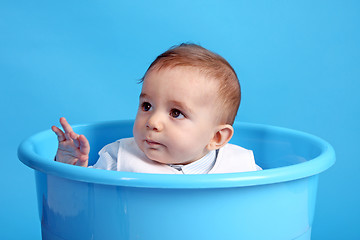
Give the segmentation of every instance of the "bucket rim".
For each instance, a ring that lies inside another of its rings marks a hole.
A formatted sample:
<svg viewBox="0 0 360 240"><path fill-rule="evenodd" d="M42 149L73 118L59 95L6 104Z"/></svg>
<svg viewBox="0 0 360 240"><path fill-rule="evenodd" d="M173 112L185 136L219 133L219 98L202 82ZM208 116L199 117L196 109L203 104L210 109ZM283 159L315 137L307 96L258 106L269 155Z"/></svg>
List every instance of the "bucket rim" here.
<svg viewBox="0 0 360 240"><path fill-rule="evenodd" d="M53 161L43 156L39 155L34 151L36 142L51 134L55 136L50 130L46 130L33 135L26 139L19 145L18 152L18 156L21 162L36 171L55 176L90 183L130 187L180 189L178 188L191 189L216 188L245 187L250 186L270 184L285 182L309 177L320 173L332 166L335 162L335 152L332 146L324 140L316 136L303 132L286 128L262 124L240 122L236 122L233 128L260 129L267 131L272 131L281 134L293 135L317 145L321 151L319 155L314 158L304 162L288 166L262 170L262 171L217 174L186 175L170 174L159 174L126 172L112 171L74 166ZM105 126L110 127L114 125L132 125L135 120L118 120L116 121L102 122L74 125L74 129L82 127L96 127Z"/></svg>

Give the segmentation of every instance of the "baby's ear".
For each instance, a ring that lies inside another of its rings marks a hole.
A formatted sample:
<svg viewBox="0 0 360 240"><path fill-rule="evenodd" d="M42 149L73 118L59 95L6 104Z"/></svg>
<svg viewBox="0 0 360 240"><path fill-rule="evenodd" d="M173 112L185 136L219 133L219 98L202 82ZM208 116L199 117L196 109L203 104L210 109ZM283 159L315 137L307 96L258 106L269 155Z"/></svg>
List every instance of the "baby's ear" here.
<svg viewBox="0 0 360 240"><path fill-rule="evenodd" d="M233 127L232 126L228 124L223 124L225 125L220 125L215 129L216 131L213 137L207 146L207 147L209 151L218 149L222 147L229 142L233 135L234 131Z"/></svg>

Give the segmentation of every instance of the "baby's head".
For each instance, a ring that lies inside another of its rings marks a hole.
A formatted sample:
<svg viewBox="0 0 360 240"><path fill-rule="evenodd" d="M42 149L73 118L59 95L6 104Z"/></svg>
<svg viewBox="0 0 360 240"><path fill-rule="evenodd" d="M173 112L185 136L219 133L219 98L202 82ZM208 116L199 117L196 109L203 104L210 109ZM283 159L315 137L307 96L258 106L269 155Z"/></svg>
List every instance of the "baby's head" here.
<svg viewBox="0 0 360 240"><path fill-rule="evenodd" d="M140 99L140 103L133 130L136 143L149 159L154 161L167 164L186 164L198 160L212 150L218 149L225 145L231 138L233 134L232 126L240 103L241 96L239 83L235 72L228 62L220 56L194 44L181 44L158 56L148 69L143 79L143 84Z"/></svg>

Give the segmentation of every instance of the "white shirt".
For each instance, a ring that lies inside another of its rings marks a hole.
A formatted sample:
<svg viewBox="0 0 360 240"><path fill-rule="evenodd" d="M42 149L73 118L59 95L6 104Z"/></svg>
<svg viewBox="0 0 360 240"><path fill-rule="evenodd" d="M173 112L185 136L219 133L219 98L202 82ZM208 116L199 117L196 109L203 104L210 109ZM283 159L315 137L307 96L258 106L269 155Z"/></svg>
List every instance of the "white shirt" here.
<svg viewBox="0 0 360 240"><path fill-rule="evenodd" d="M216 155L216 150L211 152L199 160L187 165L182 166L180 171L173 167L150 160L146 156L138 147L133 138L124 138L105 146L99 152L99 160L91 167L100 169L133 172L149 173L172 174L183 174L220 173L243 172L261 170L261 168L256 165L252 151L232 144L227 144L218 151L217 158Z"/></svg>

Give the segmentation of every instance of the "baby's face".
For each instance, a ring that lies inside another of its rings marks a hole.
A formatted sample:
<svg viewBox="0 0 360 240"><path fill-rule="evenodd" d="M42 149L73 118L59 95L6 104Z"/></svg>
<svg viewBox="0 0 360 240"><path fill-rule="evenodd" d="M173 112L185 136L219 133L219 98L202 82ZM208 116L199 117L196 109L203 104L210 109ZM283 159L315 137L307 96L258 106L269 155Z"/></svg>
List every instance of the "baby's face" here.
<svg viewBox="0 0 360 240"><path fill-rule="evenodd" d="M176 67L172 69L163 69L148 72L144 80L140 97L140 103L135 122L133 131L136 143L149 159L160 163L169 164L187 164L199 159L209 152L207 146L214 136L217 125L216 119L216 101L217 85L212 81L207 81L205 77L200 74L193 69L185 67Z"/></svg>

